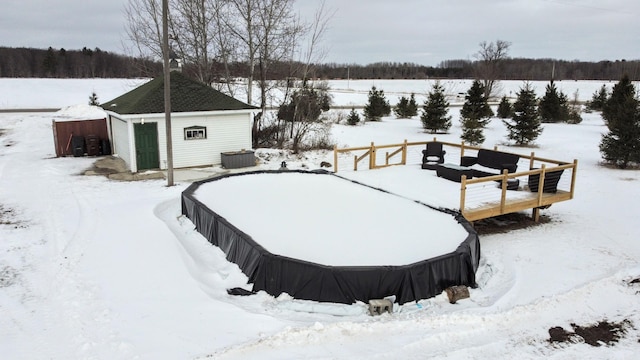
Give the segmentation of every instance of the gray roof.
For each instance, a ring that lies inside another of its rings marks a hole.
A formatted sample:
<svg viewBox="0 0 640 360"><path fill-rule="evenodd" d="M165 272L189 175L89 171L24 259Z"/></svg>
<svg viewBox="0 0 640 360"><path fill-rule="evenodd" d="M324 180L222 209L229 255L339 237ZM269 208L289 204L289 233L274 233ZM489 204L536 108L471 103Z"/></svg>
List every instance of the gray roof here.
<svg viewBox="0 0 640 360"><path fill-rule="evenodd" d="M222 93L203 83L190 79L181 73L175 71L170 74L171 90L171 112L187 112L255 109L257 108ZM102 108L120 114L145 114L164 113L164 76L160 76L108 102L101 104Z"/></svg>

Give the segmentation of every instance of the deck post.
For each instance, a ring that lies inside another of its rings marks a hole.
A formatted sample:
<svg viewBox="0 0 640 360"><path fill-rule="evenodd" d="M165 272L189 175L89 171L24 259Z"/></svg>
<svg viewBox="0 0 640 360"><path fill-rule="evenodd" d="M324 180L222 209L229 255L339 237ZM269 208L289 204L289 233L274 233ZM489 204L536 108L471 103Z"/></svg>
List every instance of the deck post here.
<svg viewBox="0 0 640 360"><path fill-rule="evenodd" d="M463 140L461 143L460 152L461 159L464 156L465 144Z"/></svg>
<svg viewBox="0 0 640 360"><path fill-rule="evenodd" d="M530 163L529 170L530 170L534 168L534 164L535 152L531 152Z"/></svg>
<svg viewBox="0 0 640 360"><path fill-rule="evenodd" d="M466 194L466 185L467 179L466 175L462 175L461 178L461 184L460 203L460 212L464 215L465 200Z"/></svg>
<svg viewBox="0 0 640 360"><path fill-rule="evenodd" d="M540 213L540 208L533 208L532 213L532 220L537 223L538 221L539 223Z"/></svg>
<svg viewBox="0 0 640 360"><path fill-rule="evenodd" d="M354 171L357 171L357 167L358 159L357 155L354 155Z"/></svg>
<svg viewBox="0 0 640 360"><path fill-rule="evenodd" d="M407 158L408 142L406 138L404 141L402 152L402 165L406 165Z"/></svg>
<svg viewBox="0 0 640 360"><path fill-rule="evenodd" d="M542 163L541 168L541 172L539 178L538 188L538 192L537 205L541 207L542 201L542 199L544 191L544 185L546 170L546 165Z"/></svg>
<svg viewBox="0 0 640 360"><path fill-rule="evenodd" d="M369 167L370 170L375 168L376 159L375 158L375 147L374 142L371 142L370 154Z"/></svg>
<svg viewBox="0 0 640 360"><path fill-rule="evenodd" d="M501 182L501 194L500 209L500 213L504 215L504 212L506 201L507 184L507 180L508 170L504 169L502 175L503 173L503 178Z"/></svg>
<svg viewBox="0 0 640 360"><path fill-rule="evenodd" d="M574 195L575 184L576 178L577 169L578 161L577 159L574 159L573 164L573 168L571 181L570 190L570 198L573 199Z"/></svg>
<svg viewBox="0 0 640 360"><path fill-rule="evenodd" d="M337 173L338 171L338 158L337 145L334 145L334 173Z"/></svg>

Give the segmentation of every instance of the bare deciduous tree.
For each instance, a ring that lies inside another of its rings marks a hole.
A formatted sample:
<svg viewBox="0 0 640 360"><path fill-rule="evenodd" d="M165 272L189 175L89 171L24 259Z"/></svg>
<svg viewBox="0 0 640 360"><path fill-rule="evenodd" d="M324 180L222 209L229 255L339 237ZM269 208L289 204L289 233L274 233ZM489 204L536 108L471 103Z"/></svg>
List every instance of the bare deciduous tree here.
<svg viewBox="0 0 640 360"><path fill-rule="evenodd" d="M503 40L495 40L497 41L488 43L484 41L480 43L480 49L475 55L477 60L476 69L476 75L478 79L484 87L485 95L486 99L496 96L495 92L497 81L501 78L500 67L502 60L507 59L509 50L511 43Z"/></svg>
<svg viewBox="0 0 640 360"><path fill-rule="evenodd" d="M294 37L299 37L301 40L294 40L294 43L299 44L299 48L292 49L292 54L289 60L292 65L290 75L297 74L302 78L302 88L314 89L327 92L327 83L321 83L317 85L307 83L313 75L313 69L316 64L321 62L326 55L326 48L321 47L321 42L328 27L329 22L336 10L331 11L327 8L324 0L323 0L315 12L313 18L309 24L302 25L302 31L294 33ZM285 95L282 103L288 103L292 95L291 87L296 86L295 82L287 81L285 87ZM300 119L294 116L291 120L290 134L290 138L295 140L294 129L296 122ZM300 60L296 59L295 54L296 50L300 52ZM301 67L294 70L295 66ZM296 102L294 98L290 100Z"/></svg>
<svg viewBox="0 0 640 360"><path fill-rule="evenodd" d="M230 68L230 64L237 59L237 50L239 42L233 35L227 24L226 20L230 15L228 8L228 6L223 5L215 7L215 15L218 26L218 31L214 32L214 37L219 49L219 56L218 60L222 66L223 82L219 83L217 89L222 91L222 86L225 85L227 94L234 96L236 89L233 85L232 76Z"/></svg>
<svg viewBox="0 0 640 360"><path fill-rule="evenodd" d="M172 42L172 50L196 71L198 79L211 85L219 77L230 78L229 65L234 62L245 62L248 68L247 81L247 103L253 104L253 86L257 81L260 91L260 103L261 111L254 118L253 130L254 136L261 129L261 118L268 106L269 94L275 84L269 80L268 74L273 63L282 63L292 59L300 48L302 40L307 36L309 41L302 54L304 66L303 77L308 77L312 61L319 58L323 51L317 50L331 16L326 14L324 1L310 24L303 24L293 10L294 0L168 0L171 2L170 27ZM129 0L125 10L127 17L127 35L139 55L158 58L162 56L159 0ZM231 85L227 82L230 94L232 89Z"/></svg>
<svg viewBox="0 0 640 360"><path fill-rule="evenodd" d="M173 49L182 60L194 66L197 79L205 84L212 84L215 78L214 61L215 57L220 51L214 35L219 28L216 15L219 2L214 0L182 0L171 2L171 17Z"/></svg>
<svg viewBox="0 0 640 360"><path fill-rule="evenodd" d="M228 0L233 14L227 21L227 26L239 41L242 49L240 56L248 64L247 99L249 103L253 103L253 84L256 77L256 65L258 69L258 83L260 90L260 102L261 112L255 116L253 125L254 145L256 144L256 137L261 127L262 116L266 111L268 103L268 94L272 85L267 81L269 68L271 63L287 59L293 52L300 34L305 30L291 8L295 0Z"/></svg>
<svg viewBox="0 0 640 360"><path fill-rule="evenodd" d="M126 24L125 31L128 42L124 45L125 51L136 57L146 60L155 60L162 59L162 5L161 0L129 0L124 9Z"/></svg>
<svg viewBox="0 0 640 360"><path fill-rule="evenodd" d="M328 28L329 23L336 11L328 9L324 0L323 0L315 12L312 20L308 27L305 30L308 36L308 40L303 51L301 61L304 67L301 72L301 75L304 81L313 75L313 65L321 62L325 57L327 53L327 48L321 46L321 43Z"/></svg>
<svg viewBox="0 0 640 360"><path fill-rule="evenodd" d="M239 47L238 56L246 60L249 70L247 82L247 103L252 104L253 83L256 59L257 49L259 42L258 38L259 36L257 27L254 23L255 14L260 0L228 0L228 16L223 18L227 29L231 32L238 42Z"/></svg>
<svg viewBox="0 0 640 360"><path fill-rule="evenodd" d="M216 78L216 65L229 44L226 28L222 24L222 19L224 0L169 0L169 29L171 41L170 47L173 52L194 70L195 76L201 81L211 85ZM126 32L129 42L133 45L135 54L144 58L162 58L161 6L160 0L130 0L125 7L125 13L127 21Z"/></svg>

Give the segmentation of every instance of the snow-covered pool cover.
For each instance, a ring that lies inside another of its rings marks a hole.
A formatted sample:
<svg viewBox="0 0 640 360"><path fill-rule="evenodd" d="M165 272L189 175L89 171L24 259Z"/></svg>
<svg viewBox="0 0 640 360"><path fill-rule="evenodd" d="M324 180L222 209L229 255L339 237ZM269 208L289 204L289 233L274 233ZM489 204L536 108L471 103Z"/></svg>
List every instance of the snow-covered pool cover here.
<svg viewBox="0 0 640 360"><path fill-rule="evenodd" d="M419 270L426 279L408 277L412 287L423 281L436 283L436 294L444 287L460 283L473 285L473 275L479 259L479 247L476 234L461 216L429 207L424 204L342 178L327 172L286 171L282 172L259 172L227 176L194 184L183 195L183 211L210 242L218 246L252 278L252 273L265 265L264 255L276 261L291 261L305 266L312 278L318 275L310 268L350 269L367 269L392 281L393 277L405 278L401 273L391 276L384 271ZM428 261L438 258L442 261L434 275L425 267ZM189 198L206 210L210 219L194 207ZM278 265L278 273L294 269ZM313 282L298 280L306 286ZM355 296L359 300L369 300Z"/></svg>
<svg viewBox="0 0 640 360"><path fill-rule="evenodd" d="M202 185L193 195L218 214L249 235L270 253L331 266L360 266L405 265L442 255L454 251L468 234L452 216L407 199L333 176L291 172L257 174L229 177Z"/></svg>

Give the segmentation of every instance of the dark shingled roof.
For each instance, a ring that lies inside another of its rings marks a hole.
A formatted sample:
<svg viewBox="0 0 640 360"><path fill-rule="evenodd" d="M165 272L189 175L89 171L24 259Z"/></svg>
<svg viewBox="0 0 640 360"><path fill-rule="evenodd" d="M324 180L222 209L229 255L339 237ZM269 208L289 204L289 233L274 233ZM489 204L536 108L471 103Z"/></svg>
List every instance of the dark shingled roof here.
<svg viewBox="0 0 640 360"><path fill-rule="evenodd" d="M188 78L180 72L172 72L170 77L171 85L171 112L186 112L255 109L257 108L220 92L203 83ZM120 114L141 114L164 113L164 76L160 76L100 106L105 109Z"/></svg>

